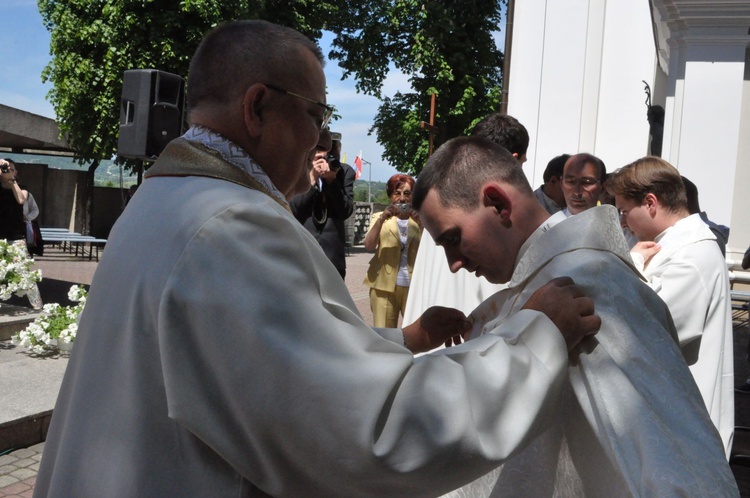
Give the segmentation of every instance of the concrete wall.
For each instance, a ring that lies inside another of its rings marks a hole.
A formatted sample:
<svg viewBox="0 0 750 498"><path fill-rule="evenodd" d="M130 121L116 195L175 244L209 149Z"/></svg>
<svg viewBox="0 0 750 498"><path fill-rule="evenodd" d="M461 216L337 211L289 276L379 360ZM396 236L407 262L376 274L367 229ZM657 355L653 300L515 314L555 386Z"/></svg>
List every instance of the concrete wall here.
<svg viewBox="0 0 750 498"><path fill-rule="evenodd" d="M43 164L33 163L25 164L17 161L19 183L33 195L40 209L38 220L40 226L66 228L72 231L101 238L107 238L112 226L123 210L123 193L119 188L101 187L94 187L92 213L90 221L86 213L87 186L86 171L52 169Z"/></svg>

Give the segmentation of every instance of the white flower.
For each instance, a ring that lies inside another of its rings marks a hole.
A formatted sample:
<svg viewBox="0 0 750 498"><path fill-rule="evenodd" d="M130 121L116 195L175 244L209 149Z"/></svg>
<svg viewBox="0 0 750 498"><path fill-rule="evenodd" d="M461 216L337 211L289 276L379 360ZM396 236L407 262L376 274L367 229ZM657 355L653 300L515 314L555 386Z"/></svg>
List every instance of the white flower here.
<svg viewBox="0 0 750 498"><path fill-rule="evenodd" d="M75 285L68 293L68 298L79 303L73 306L61 306L57 303L49 303L44 305L42 314L38 317L22 331L12 337L14 344L21 345L37 354L44 354L56 350L61 344L74 342L78 329L78 320L83 310L87 294L84 288ZM2 250L2 242L0 239L0 250Z"/></svg>

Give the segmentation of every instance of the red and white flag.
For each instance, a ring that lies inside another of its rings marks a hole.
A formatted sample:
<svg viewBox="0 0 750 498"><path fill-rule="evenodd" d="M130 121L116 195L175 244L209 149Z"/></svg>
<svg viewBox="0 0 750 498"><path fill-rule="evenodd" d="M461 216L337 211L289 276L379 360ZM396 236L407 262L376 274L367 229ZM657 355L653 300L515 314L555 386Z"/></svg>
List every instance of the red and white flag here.
<svg viewBox="0 0 750 498"><path fill-rule="evenodd" d="M362 172L362 152L361 149L359 155L356 156L354 162L356 169L356 179L357 179L361 176Z"/></svg>

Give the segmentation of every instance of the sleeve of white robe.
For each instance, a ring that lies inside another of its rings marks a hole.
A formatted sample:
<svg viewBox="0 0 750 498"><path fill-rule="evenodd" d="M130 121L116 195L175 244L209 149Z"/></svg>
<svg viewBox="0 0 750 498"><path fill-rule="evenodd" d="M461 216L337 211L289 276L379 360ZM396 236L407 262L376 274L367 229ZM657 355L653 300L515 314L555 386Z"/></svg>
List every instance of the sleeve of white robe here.
<svg viewBox="0 0 750 498"><path fill-rule="evenodd" d="M547 316L531 311L520 312L505 328L517 328L511 339L490 335L436 355L415 359L405 347L383 339L362 321L346 289L313 238L280 209L262 211L239 208L213 217L193 238L167 282L160 310L159 338L170 417L195 434L255 485L273 496L423 496L440 494L487 472L527 439L527 433L541 425L540 414L555 397L567 366L567 351L559 333ZM217 255L216 238L224 241Z"/></svg>

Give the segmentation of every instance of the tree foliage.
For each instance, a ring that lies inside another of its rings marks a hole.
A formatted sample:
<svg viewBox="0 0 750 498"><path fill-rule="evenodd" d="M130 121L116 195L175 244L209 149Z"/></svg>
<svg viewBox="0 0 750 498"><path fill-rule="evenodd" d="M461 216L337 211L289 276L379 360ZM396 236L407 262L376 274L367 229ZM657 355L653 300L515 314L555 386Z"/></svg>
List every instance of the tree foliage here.
<svg viewBox="0 0 750 498"><path fill-rule="evenodd" d="M330 57L339 61L347 77L355 77L358 91L383 99L372 129L384 150L384 158L402 172L417 173L428 157L428 133L419 126L420 121L429 121L430 92L437 92L437 145L451 137L466 133L477 120L498 108L500 100L502 56L492 37L500 21L500 0L182 0L38 0L44 24L51 33L51 60L42 77L54 85L48 96L57 114L60 127L82 162L95 162L113 157L116 153L123 72L128 69L153 68L187 77L189 60L206 31L223 21L255 18L264 19L294 28L317 40L325 28L337 34ZM382 85L392 67L408 75L412 91L382 98Z"/></svg>
<svg viewBox="0 0 750 498"><path fill-rule="evenodd" d="M80 162L96 162L115 156L117 146L120 98L124 71L128 69L157 69L186 77L190 58L205 33L220 22L246 18L264 19L293 27L315 39L320 37L325 17L336 9L332 4L303 0L67 0L39 0L38 4L45 26L51 33L51 61L43 73L43 80L54 84L48 96L55 110L61 130L77 153Z"/></svg>
<svg viewBox="0 0 750 498"><path fill-rule="evenodd" d="M344 77L355 76L357 90L381 99L382 103L371 131L376 133L377 140L384 148L384 158L398 170L414 174L420 171L428 155L428 133L420 127L420 121L429 121L431 92L437 94L435 122L439 129L435 141L435 147L450 138L467 133L478 120L500 107L503 55L496 46L493 36L501 19L500 0L397 0L374 2L362 0L349 1L347 16L328 26L339 34L334 41L330 57L339 61L345 72ZM392 67L407 75L413 91L383 98L382 89L385 78Z"/></svg>

